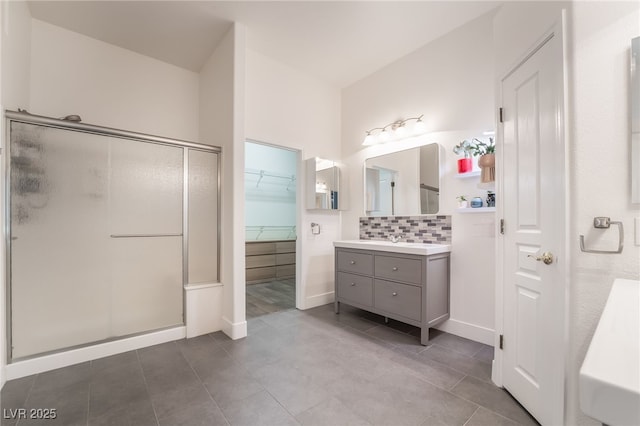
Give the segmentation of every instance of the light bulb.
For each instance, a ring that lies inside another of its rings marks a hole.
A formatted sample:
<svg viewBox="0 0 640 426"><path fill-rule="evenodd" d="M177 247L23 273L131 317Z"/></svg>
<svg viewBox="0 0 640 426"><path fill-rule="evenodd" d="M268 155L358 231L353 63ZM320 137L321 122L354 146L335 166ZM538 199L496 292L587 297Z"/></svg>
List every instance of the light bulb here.
<svg viewBox="0 0 640 426"><path fill-rule="evenodd" d="M379 144L380 143L385 143L389 141L390 140L390 136L389 132L385 129L383 129L380 133L378 137Z"/></svg>
<svg viewBox="0 0 640 426"><path fill-rule="evenodd" d="M413 134L418 135L426 133L426 126L422 119L418 119L414 126L413 130Z"/></svg>
<svg viewBox="0 0 640 426"><path fill-rule="evenodd" d="M367 145L372 145L376 144L376 137L372 134L369 132L367 132L367 135L364 140L362 145L369 146Z"/></svg>
<svg viewBox="0 0 640 426"><path fill-rule="evenodd" d="M395 129L394 134L395 138L398 139L405 138L407 135L407 131L404 124L401 125Z"/></svg>

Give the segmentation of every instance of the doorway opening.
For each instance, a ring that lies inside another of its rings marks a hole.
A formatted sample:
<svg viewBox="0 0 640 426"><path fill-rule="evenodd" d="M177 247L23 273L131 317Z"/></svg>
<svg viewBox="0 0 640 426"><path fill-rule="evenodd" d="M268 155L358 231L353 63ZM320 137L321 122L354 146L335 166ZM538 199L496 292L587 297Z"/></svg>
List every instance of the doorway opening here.
<svg viewBox="0 0 640 426"><path fill-rule="evenodd" d="M248 319L296 307L296 241L298 170L298 151L254 141L245 141L245 257L246 287L246 315Z"/></svg>

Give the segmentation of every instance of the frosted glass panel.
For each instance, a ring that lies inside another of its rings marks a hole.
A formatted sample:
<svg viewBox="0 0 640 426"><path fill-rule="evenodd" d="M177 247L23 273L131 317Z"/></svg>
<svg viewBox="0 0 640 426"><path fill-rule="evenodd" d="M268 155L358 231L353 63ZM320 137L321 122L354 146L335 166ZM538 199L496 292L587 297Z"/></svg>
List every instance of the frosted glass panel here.
<svg viewBox="0 0 640 426"><path fill-rule="evenodd" d="M189 150L189 210L188 271L189 283L216 282L218 281L218 196L218 154L194 150Z"/></svg>
<svg viewBox="0 0 640 426"><path fill-rule="evenodd" d="M183 148L117 139L112 139L110 143L110 185L111 189L110 206L111 234L151 234L182 233L183 177Z"/></svg>
<svg viewBox="0 0 640 426"><path fill-rule="evenodd" d="M108 187L107 182L108 146L103 137L93 135L13 122L11 126L11 173L10 177L11 239L11 289L13 358L21 357L107 338L109 334L110 288L108 256L107 217Z"/></svg>
<svg viewBox="0 0 640 426"><path fill-rule="evenodd" d="M11 335L14 359L156 329L183 324L183 244L183 226L184 148L142 142L35 125L12 122L10 143L11 159L10 189L11 269Z"/></svg>
<svg viewBox="0 0 640 426"><path fill-rule="evenodd" d="M112 289L112 336L115 337L182 324L183 301L182 296L182 237L155 237L153 238L123 238L111 239L110 246L113 284Z"/></svg>

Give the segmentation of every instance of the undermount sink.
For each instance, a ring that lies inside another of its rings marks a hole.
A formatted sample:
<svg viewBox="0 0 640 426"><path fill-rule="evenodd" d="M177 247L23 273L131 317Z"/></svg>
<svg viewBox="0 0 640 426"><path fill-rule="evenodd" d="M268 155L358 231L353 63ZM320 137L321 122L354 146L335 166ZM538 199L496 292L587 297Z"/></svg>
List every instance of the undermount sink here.
<svg viewBox="0 0 640 426"><path fill-rule="evenodd" d="M424 243L394 242L383 240L345 240L333 242L335 247L373 250L408 254L425 255L429 255L443 253L451 251L451 246L446 244L428 244Z"/></svg>
<svg viewBox="0 0 640 426"><path fill-rule="evenodd" d="M614 282L603 312L590 344L579 374L580 407L584 413L610 426L621 425L640 425L640 281L617 278Z"/></svg>

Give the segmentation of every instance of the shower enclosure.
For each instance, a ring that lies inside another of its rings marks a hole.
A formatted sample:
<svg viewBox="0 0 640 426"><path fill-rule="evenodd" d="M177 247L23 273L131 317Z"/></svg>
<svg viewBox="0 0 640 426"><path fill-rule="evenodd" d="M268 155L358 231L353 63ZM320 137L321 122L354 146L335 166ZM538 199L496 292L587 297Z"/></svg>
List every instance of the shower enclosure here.
<svg viewBox="0 0 640 426"><path fill-rule="evenodd" d="M12 112L6 112L7 126L5 205L7 269L9 358L13 360L177 326L184 325L183 285L219 281L219 148L192 143Z"/></svg>

